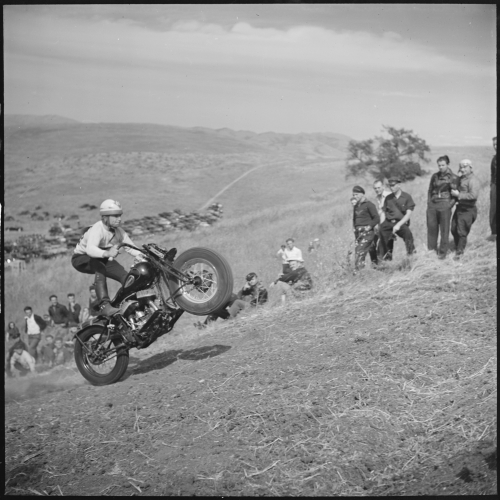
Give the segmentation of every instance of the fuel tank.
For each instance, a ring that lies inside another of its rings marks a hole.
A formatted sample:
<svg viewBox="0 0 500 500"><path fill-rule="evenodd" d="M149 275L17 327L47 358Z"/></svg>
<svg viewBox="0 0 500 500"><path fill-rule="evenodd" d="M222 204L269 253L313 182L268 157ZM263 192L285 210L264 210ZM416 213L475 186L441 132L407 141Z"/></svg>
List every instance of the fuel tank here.
<svg viewBox="0 0 500 500"><path fill-rule="evenodd" d="M154 282L155 276L155 270L152 264L148 262L142 262L131 267L123 286L123 291L124 295L128 295L131 293L139 291L150 286Z"/></svg>

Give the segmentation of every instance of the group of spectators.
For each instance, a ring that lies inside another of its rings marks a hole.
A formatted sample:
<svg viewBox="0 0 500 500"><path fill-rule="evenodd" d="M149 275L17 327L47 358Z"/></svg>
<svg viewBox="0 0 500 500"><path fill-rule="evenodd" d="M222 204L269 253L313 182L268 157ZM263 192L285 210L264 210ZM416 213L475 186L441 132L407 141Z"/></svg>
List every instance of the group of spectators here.
<svg viewBox="0 0 500 500"><path fill-rule="evenodd" d="M301 250L295 246L293 238L289 238L286 242L277 252L277 256L281 259L282 269L277 278L269 286L269 292L263 285L255 272L247 273L245 285L236 293L232 293L228 301L224 306L207 317L203 323L199 322L193 324L201 330L219 318L226 319L234 318L242 311L248 307L256 307L267 302L271 295L277 298L282 305L286 302L286 298L311 289L313 285L312 279L304 264ZM319 239L315 239L310 243L309 252L313 251L317 248Z"/></svg>
<svg viewBox="0 0 500 500"><path fill-rule="evenodd" d="M410 224L410 219L416 205L410 194L401 190L401 178L393 177L388 180L390 192L379 179L373 185L376 201L376 205L367 199L363 187L354 185L351 201L353 208L353 229L355 237L355 251L354 268L356 273L365 266L365 258L368 253L375 269L382 260L392 260L396 236L403 238L408 256L416 252ZM460 259L466 249L468 235L477 217L477 201L480 189L480 182L474 174L472 162L467 159L460 161L457 175L451 170L449 157L445 155L437 159L438 171L431 176L427 199L427 243L428 249L437 253L439 259L445 259L449 251L449 234L451 230L455 246L455 260ZM491 163L490 230L489 241L496 241L496 153ZM496 137L493 137L493 145L496 152Z"/></svg>
<svg viewBox="0 0 500 500"><path fill-rule="evenodd" d="M67 363L71 359L74 345L74 335L84 322L98 315L95 307L98 303L94 285L91 285L89 289L90 294L88 307L82 307L78 304L74 293L67 293L68 306L60 304L56 295L49 296L50 305L46 314L42 316L34 313L31 306L25 306L24 311L24 325L20 330L13 321L9 323L6 333L6 348L5 367L8 374L15 377L28 372L36 373L36 365L51 367Z"/></svg>

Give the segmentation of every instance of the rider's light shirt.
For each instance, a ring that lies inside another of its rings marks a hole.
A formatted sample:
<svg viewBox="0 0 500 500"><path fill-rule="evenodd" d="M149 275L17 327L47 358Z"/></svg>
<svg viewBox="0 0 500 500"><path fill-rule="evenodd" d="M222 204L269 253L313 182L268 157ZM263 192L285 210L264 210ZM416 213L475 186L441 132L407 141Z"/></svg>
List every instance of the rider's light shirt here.
<svg viewBox="0 0 500 500"><path fill-rule="evenodd" d="M99 221L87 230L75 248L74 254L85 254L94 258L104 258L104 252L113 246L122 243L126 243L135 246L131 239L123 229L118 227L111 230L104 225L102 221ZM125 251L135 257L142 253L138 251L124 246Z"/></svg>

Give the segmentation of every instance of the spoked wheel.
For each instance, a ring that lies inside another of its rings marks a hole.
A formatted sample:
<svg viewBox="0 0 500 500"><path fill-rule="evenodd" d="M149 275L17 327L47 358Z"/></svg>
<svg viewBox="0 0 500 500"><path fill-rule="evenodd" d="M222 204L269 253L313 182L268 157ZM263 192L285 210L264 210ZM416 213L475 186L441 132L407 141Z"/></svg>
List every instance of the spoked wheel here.
<svg viewBox="0 0 500 500"><path fill-rule="evenodd" d="M169 275L168 285L172 296L179 307L192 314L201 316L211 314L227 304L233 289L233 278L231 269L226 259L221 255L213 250L199 247L190 249L181 253L172 266L187 276L191 279L191 283L185 284L173 276Z"/></svg>
<svg viewBox="0 0 500 500"><path fill-rule="evenodd" d="M95 325L88 328L78 335L80 341L76 338L74 352L76 364L81 374L90 382L94 385L108 385L116 382L122 377L126 370L129 362L129 354L127 349L123 347L116 349L116 346L122 342L118 339L107 339L107 332L105 327L99 325Z"/></svg>

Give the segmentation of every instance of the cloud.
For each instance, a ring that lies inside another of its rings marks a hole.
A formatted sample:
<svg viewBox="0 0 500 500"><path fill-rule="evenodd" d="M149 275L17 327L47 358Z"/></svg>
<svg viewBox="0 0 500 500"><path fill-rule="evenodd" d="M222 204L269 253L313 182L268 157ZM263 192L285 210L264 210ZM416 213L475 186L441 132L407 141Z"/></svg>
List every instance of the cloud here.
<svg viewBox="0 0 500 500"><path fill-rule="evenodd" d="M4 27L4 50L6 54L20 54L59 59L90 60L115 64L165 67L170 64L181 64L244 67L266 67L272 70L282 68L321 73L358 72L376 71L437 74L455 73L460 74L494 74L490 68L472 67L461 61L452 59L409 40L394 32L386 32L381 36L362 31L339 31L313 26L295 26L285 29L255 27L247 23L239 22L228 28L215 24L189 20L175 22L167 31L152 31L130 19L113 19L96 14L93 18L59 18L40 11L33 12L25 9L17 11L8 10Z"/></svg>

